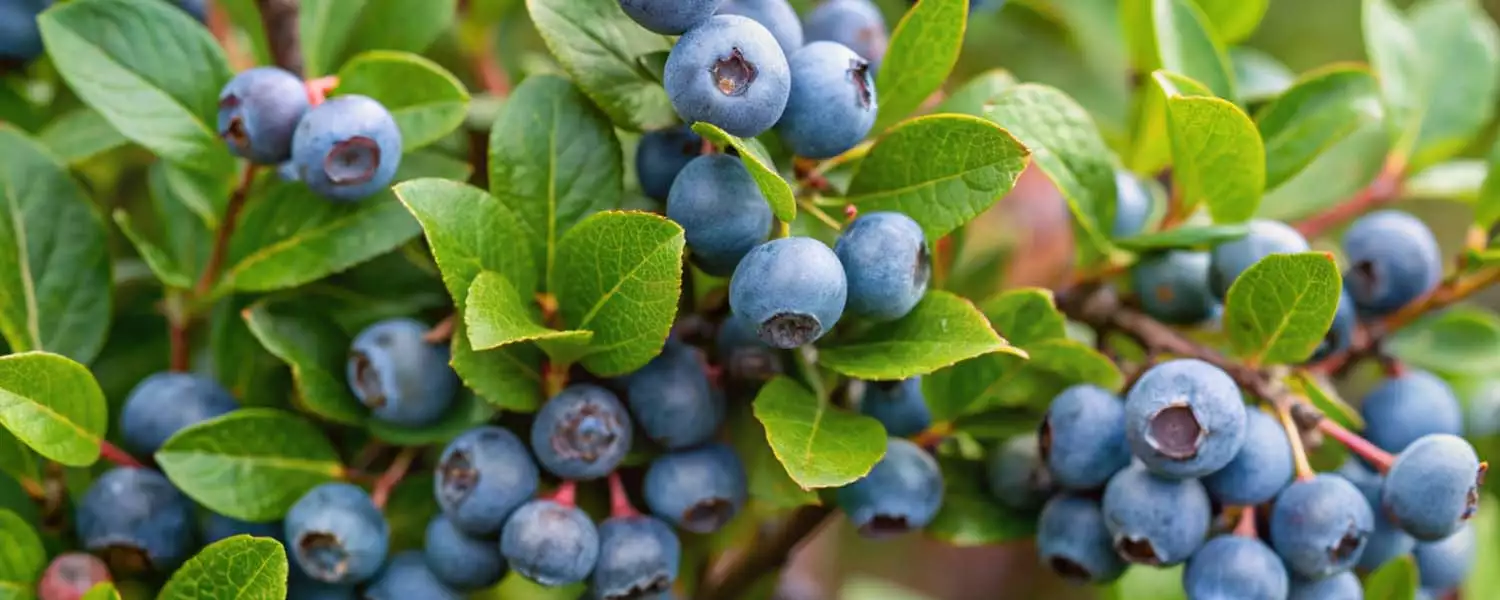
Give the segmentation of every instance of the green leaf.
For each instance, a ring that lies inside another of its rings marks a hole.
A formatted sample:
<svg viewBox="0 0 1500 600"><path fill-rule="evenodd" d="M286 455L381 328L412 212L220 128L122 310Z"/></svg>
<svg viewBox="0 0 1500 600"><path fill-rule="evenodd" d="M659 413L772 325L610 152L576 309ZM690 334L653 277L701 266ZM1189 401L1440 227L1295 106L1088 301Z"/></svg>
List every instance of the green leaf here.
<svg viewBox="0 0 1500 600"><path fill-rule="evenodd" d="M1421 43L1427 80L1441 83L1423 90L1425 108L1409 164L1411 170L1416 171L1460 154L1491 120L1495 113L1496 95L1500 88L1500 31L1495 22L1475 0L1430 0L1415 6L1409 16L1412 33Z"/></svg>
<svg viewBox="0 0 1500 600"><path fill-rule="evenodd" d="M786 224L795 221L797 210L796 201L791 188L778 172L766 148L756 139L742 139L729 134L711 123L701 122L692 124L692 129L700 135L712 141L721 147L732 147L739 155L746 168L771 207L774 216Z"/></svg>
<svg viewBox="0 0 1500 600"><path fill-rule="evenodd" d="M1293 84L1297 76L1289 68L1274 57L1256 48L1236 46L1228 51L1233 67L1241 101L1248 104L1262 102L1279 96Z"/></svg>
<svg viewBox="0 0 1500 600"><path fill-rule="evenodd" d="M1267 11L1270 0L1194 0L1217 34L1217 38L1225 44L1234 44L1247 38L1255 31Z"/></svg>
<svg viewBox="0 0 1500 600"><path fill-rule="evenodd" d="M63 356L44 352L26 352L0 357L0 423L21 441L48 459L70 466L85 466L93 464L99 456L101 440L107 428L107 408L104 396L93 376L85 367Z"/></svg>
<svg viewBox="0 0 1500 600"><path fill-rule="evenodd" d="M1475 225L1487 232L1500 222L1500 139L1490 149L1487 162L1488 170L1481 187L1475 205Z"/></svg>
<svg viewBox="0 0 1500 600"><path fill-rule="evenodd" d="M935 241L991 207L1013 188L1027 161L1028 152L1018 140L994 124L978 118L960 115L931 115L911 119L892 128L879 139L861 162L849 186L847 201L865 212L889 210L907 214L921 225L928 240Z"/></svg>
<svg viewBox="0 0 1500 600"><path fill-rule="evenodd" d="M1044 405L1069 386L1085 383L1096 385L1110 390L1117 390L1122 386L1123 376L1111 360L1088 345L1069 339L1051 339L1030 344L1023 348L1029 356L1028 360L1005 354L992 354L964 361L950 368L938 371L923 380L923 389L936 421L955 420L965 416L995 409Z"/></svg>
<svg viewBox="0 0 1500 600"><path fill-rule="evenodd" d="M992 69L973 77L948 95L934 112L939 113L955 113L983 117L988 105L999 95L1018 83L1014 75L1004 69Z"/></svg>
<svg viewBox="0 0 1500 600"><path fill-rule="evenodd" d="M980 311L967 300L944 291L930 291L924 299L906 316L892 323L880 325L819 349L819 360L822 365L843 375L868 380L898 380L926 374L967 359L996 352L1002 352L1024 357L1026 352L1012 346L996 333Z"/></svg>
<svg viewBox="0 0 1500 600"><path fill-rule="evenodd" d="M1219 225L1185 226L1168 230L1143 234L1115 241L1116 245L1124 249L1140 253L1173 249L1204 249L1224 242L1241 238L1249 233L1248 225L1241 223Z"/></svg>
<svg viewBox="0 0 1500 600"><path fill-rule="evenodd" d="M1153 600L1188 600L1182 584L1184 567L1178 566L1166 569L1148 566L1131 566L1124 575L1106 590L1108 600L1134 600L1140 598L1149 598Z"/></svg>
<svg viewBox="0 0 1500 600"><path fill-rule="evenodd" d="M1489 171L1489 166L1486 160L1474 158L1461 158L1432 165L1406 178L1402 188L1403 198L1445 200L1461 203L1475 203L1478 199Z"/></svg>
<svg viewBox="0 0 1500 600"><path fill-rule="evenodd" d="M1032 161L1058 188L1068 203L1082 247L1089 252L1098 253L1109 247L1108 234L1114 220L1116 197L1114 158L1088 112L1074 100L1055 88L1032 84L1022 84L1008 90L996 98L985 116L1008 130L1031 152ZM929 154L930 150L918 149L922 154Z"/></svg>
<svg viewBox="0 0 1500 600"><path fill-rule="evenodd" d="M312 310L289 310L278 305L259 303L241 313L249 330L269 352L290 365L299 402L305 408L317 415L334 422L350 425L364 424L369 412L348 389L345 374L351 338L326 317Z"/></svg>
<svg viewBox="0 0 1500 600"><path fill-rule="evenodd" d="M952 458L939 459L945 486L942 505L938 513L924 531L929 536L957 547L990 546L1027 538L1035 535L1037 514L1010 510L994 500L985 486L987 477L983 463Z"/></svg>
<svg viewBox="0 0 1500 600"><path fill-rule="evenodd" d="M313 487L341 478L345 472L337 452L317 427L301 417L275 409L245 408L186 428L176 433L154 455L162 470L179 490L215 513L246 521L262 522L281 519L294 503Z"/></svg>
<svg viewBox="0 0 1500 600"><path fill-rule="evenodd" d="M1294 390L1299 391L1316 408L1324 415L1353 431L1360 431L1364 429L1365 423L1358 410L1343 400L1339 395L1337 390L1328 380L1305 371L1296 371L1288 380Z"/></svg>
<svg viewBox="0 0 1500 600"><path fill-rule="evenodd" d="M1266 162L1266 188L1272 189L1288 181L1308 167L1321 155L1362 130L1373 128L1383 129L1384 111L1380 103L1378 84L1367 69L1357 66L1341 66L1318 71L1303 77L1256 116L1257 126L1265 142Z"/></svg>
<svg viewBox="0 0 1500 600"><path fill-rule="evenodd" d="M437 422L416 426L405 426L377 419L370 419L367 424L372 434L386 443L403 446L425 446L445 443L472 428L485 423L495 416L498 407L488 403L469 390L465 389L459 392L452 405Z"/></svg>
<svg viewBox="0 0 1500 600"><path fill-rule="evenodd" d="M1320 251L1292 254L1272 254L1260 260L1240 274L1231 286L1225 301L1224 323L1234 355L1253 365L1303 362L1310 356L1325 336L1336 312L1342 287L1342 277L1332 256Z"/></svg>
<svg viewBox="0 0 1500 600"><path fill-rule="evenodd" d="M1171 141L1174 180L1182 196L1182 203L1187 215L1199 204L1205 203L1215 223L1233 223L1246 221L1255 214L1265 183L1265 149L1254 123L1238 106L1224 99L1195 93L1193 83L1171 73L1157 72L1153 75L1166 97L1167 130Z"/></svg>
<svg viewBox="0 0 1500 600"><path fill-rule="evenodd" d="M98 111L88 108L79 108L64 114L53 121L37 135L39 140L64 162L71 165L76 165L92 157L125 145L129 142Z"/></svg>
<svg viewBox="0 0 1500 600"><path fill-rule="evenodd" d="M116 209L112 216L118 227L153 273L165 286L181 289L187 289L193 287L193 281L184 269L178 265L173 257L135 228L128 212L122 209Z"/></svg>
<svg viewBox="0 0 1500 600"><path fill-rule="evenodd" d="M475 351L470 344L463 324L457 323L453 334L450 363L466 385L489 404L510 411L526 413L535 412L544 399L541 395L541 355L536 349L524 346L498 348L493 350Z"/></svg>
<svg viewBox="0 0 1500 600"><path fill-rule="evenodd" d="M453 131L463 123L470 98L468 91L458 79L439 65L423 57L402 52L372 51L354 57L339 70L338 95L359 94L374 98L389 110L402 134L403 150L410 151L435 142Z"/></svg>
<svg viewBox="0 0 1500 600"><path fill-rule="evenodd" d="M591 372L600 376L620 376L642 367L661 351L674 320L681 291L681 279L685 237L681 227L664 217L642 212L607 212L594 215L578 224L559 242L557 299L564 322L573 329L594 331L590 353L580 361Z"/></svg>
<svg viewBox="0 0 1500 600"><path fill-rule="evenodd" d="M1397 11L1388 0L1364 0L1362 7L1362 29L1366 54L1380 86L1390 130L1395 140L1393 151L1402 163L1408 157L1416 141L1426 107L1423 95L1428 92L1429 72L1422 53L1422 47L1406 18Z"/></svg>
<svg viewBox="0 0 1500 600"><path fill-rule="evenodd" d="M104 344L111 317L111 278L105 227L86 193L59 162L34 141L8 125L0 124L0 199L6 212L0 223L0 299L0 331L12 352L47 350L86 363L92 361Z"/></svg>
<svg viewBox="0 0 1500 600"><path fill-rule="evenodd" d="M322 76L333 72L352 31L359 20L359 16L370 0L300 0L298 22L305 72L308 77Z"/></svg>
<svg viewBox="0 0 1500 600"><path fill-rule="evenodd" d="M241 312L253 305L254 298L248 295L235 295L224 299L210 312L208 327L210 362L213 368L212 376L244 406L289 407L293 394L293 375L286 362L269 352L251 331Z"/></svg>
<svg viewBox="0 0 1500 600"><path fill-rule="evenodd" d="M163 158L202 172L227 173L234 165L227 147L218 136L216 122L218 94L231 75L226 59L210 33L183 11L167 3L132 0L91 0L58 4L38 17L39 28L54 66L73 91L88 105L98 111L116 131Z"/></svg>
<svg viewBox="0 0 1500 600"><path fill-rule="evenodd" d="M578 222L599 211L618 208L623 191L622 151L609 120L567 80L553 76L528 77L505 103L491 131L489 161L491 194L519 216L529 235L508 242L528 241L546 290L554 292L557 248L560 239ZM517 286L525 294L534 288Z"/></svg>
<svg viewBox="0 0 1500 600"><path fill-rule="evenodd" d="M469 289L464 318L470 345L477 350L487 350L510 344L529 341L537 342L543 348L555 347L561 351L571 348L587 346L594 335L591 331L558 331L547 328L538 322L535 305L529 305L503 276L493 272L485 271L475 278Z"/></svg>
<svg viewBox="0 0 1500 600"><path fill-rule="evenodd" d="M770 448L794 482L804 489L838 487L852 482L866 475L885 454L887 437L883 426L871 417L831 406L827 399L820 399L792 379L779 376L766 384L754 400L754 415L765 429Z"/></svg>
<svg viewBox="0 0 1500 600"><path fill-rule="evenodd" d="M1213 96L1231 100L1237 99L1233 69L1222 41L1204 13L1193 0L1123 0L1122 9L1128 41L1137 57L1138 67L1148 72L1160 69L1179 74L1203 83Z"/></svg>
<svg viewBox="0 0 1500 600"><path fill-rule="evenodd" d="M0 473L11 476L19 483L35 489L41 489L41 473L35 456L32 450L6 429L0 429Z"/></svg>
<svg viewBox="0 0 1500 600"><path fill-rule="evenodd" d="M804 488L791 478L770 447L764 426L753 415L754 405L738 402L731 405L728 421L735 450L746 470L749 495L756 502L774 509L788 509L810 504L819 504L820 500L816 492Z"/></svg>
<svg viewBox="0 0 1500 600"><path fill-rule="evenodd" d="M1454 375L1492 376L1500 367L1500 317L1493 312L1476 307L1458 306L1422 318L1392 333L1383 347L1394 356L1416 367Z"/></svg>
<svg viewBox="0 0 1500 600"><path fill-rule="evenodd" d="M188 561L172 576L160 593L157 600L200 600L204 598L234 598L240 600L281 600L287 596L288 563L284 548L278 540L241 535L228 538L210 545Z"/></svg>
<svg viewBox="0 0 1500 600"><path fill-rule="evenodd" d="M440 508L434 495L434 478L431 473L407 476L392 490L386 507L385 514L390 527L390 542L389 555L408 549L421 550L425 543L425 530L432 519L440 513Z"/></svg>
<svg viewBox="0 0 1500 600"><path fill-rule="evenodd" d="M47 554L35 529L16 513L6 510L0 510L0 538L6 541L0 545L0 598L30 598L30 594L47 563Z"/></svg>
<svg viewBox="0 0 1500 600"><path fill-rule="evenodd" d="M112 583L107 581L99 583L89 590L83 595L81 600L122 600L118 591Z"/></svg>
<svg viewBox="0 0 1500 600"><path fill-rule="evenodd" d="M363 6L356 24L349 33L345 56L376 50L388 50L419 54L424 52L454 25L459 0L362 0Z"/></svg>
<svg viewBox="0 0 1500 600"><path fill-rule="evenodd" d="M981 303L980 309L994 328L1012 344L1022 347L1038 342L1066 337L1066 317L1056 309L1052 291L1044 288L1016 288L1004 292L994 298Z"/></svg>
<svg viewBox="0 0 1500 600"><path fill-rule="evenodd" d="M549 50L580 88L621 128L636 131L660 129L677 123L677 116L666 93L651 71L642 64L641 58L656 53L670 50L672 46L668 38L652 33L638 25L626 15L617 0L527 0L526 4L531 18Z"/></svg>
<svg viewBox="0 0 1500 600"><path fill-rule="evenodd" d="M940 88L958 61L967 24L969 2L965 0L929 0L915 4L905 15L891 34L888 48L880 64L876 80L879 107L874 131L882 131L919 108L932 93Z"/></svg>
<svg viewBox="0 0 1500 600"><path fill-rule="evenodd" d="M1409 554L1387 562L1364 580L1364 597L1368 600L1416 600L1419 584L1419 577L1415 561Z"/></svg>

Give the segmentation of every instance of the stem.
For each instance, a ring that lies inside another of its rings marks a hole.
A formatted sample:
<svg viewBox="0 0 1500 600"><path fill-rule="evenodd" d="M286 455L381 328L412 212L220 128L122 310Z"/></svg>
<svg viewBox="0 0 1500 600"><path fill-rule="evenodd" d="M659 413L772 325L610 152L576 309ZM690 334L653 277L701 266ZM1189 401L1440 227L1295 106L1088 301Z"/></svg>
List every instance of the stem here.
<svg viewBox="0 0 1500 600"><path fill-rule="evenodd" d="M804 506L799 508L788 517L786 523L767 539L751 548L736 562L724 570L724 574L717 581L705 581L694 596L695 600L732 600L742 595L760 579L787 564L792 555L804 540L820 529L833 513L833 509L823 506Z"/></svg>
<svg viewBox="0 0 1500 600"><path fill-rule="evenodd" d="M412 463L420 451L418 447L408 447L401 451L382 475L374 484L371 494L372 499L376 507L383 510L394 487L400 483L407 473Z"/></svg>
<svg viewBox="0 0 1500 600"><path fill-rule="evenodd" d="M304 70L304 65L299 33L299 0L256 0L267 37L268 45L276 65L293 73L302 74Z"/></svg>
<svg viewBox="0 0 1500 600"><path fill-rule="evenodd" d="M1383 473L1389 469L1394 459L1392 454L1376 446L1361 436L1350 431L1331 419L1322 418L1317 425L1318 430L1341 443L1348 448L1350 452L1365 459L1379 471Z"/></svg>
<svg viewBox="0 0 1500 600"><path fill-rule="evenodd" d="M212 1L207 4L207 26L212 34L224 49L231 65L237 72L253 66L254 60L248 56L234 39L232 24L228 15L222 6L220 1Z"/></svg>
<svg viewBox="0 0 1500 600"><path fill-rule="evenodd" d="M186 372L190 370L190 332L187 323L175 320L169 323L170 370L174 372Z"/></svg>
<svg viewBox="0 0 1500 600"><path fill-rule="evenodd" d="M1287 434L1293 454L1297 480L1304 481L1313 479L1316 474L1309 461L1306 451L1302 442L1301 431L1292 417L1290 410L1284 406L1277 406L1276 412ZM1329 420L1323 419L1324 423Z"/></svg>
<svg viewBox="0 0 1500 600"><path fill-rule="evenodd" d="M1393 202L1399 198L1401 186L1401 168L1395 160L1388 160L1386 165L1373 182L1353 197L1308 218L1294 226L1306 238L1310 240L1340 224L1388 203Z"/></svg>
<svg viewBox="0 0 1500 600"><path fill-rule="evenodd" d="M608 481L611 503L611 510L610 514L612 518L628 518L641 516L632 504L618 472L613 472L608 477Z"/></svg>
<svg viewBox="0 0 1500 600"><path fill-rule="evenodd" d="M551 495L543 495L541 497L567 507L576 507L576 482L571 480L564 480L556 490Z"/></svg>
<svg viewBox="0 0 1500 600"><path fill-rule="evenodd" d="M143 468L143 464L120 448L105 440L101 440L100 444L101 448L101 457L118 466L132 468Z"/></svg>
<svg viewBox="0 0 1500 600"><path fill-rule="evenodd" d="M484 89L493 96L502 97L507 96L510 90L510 78L496 58L494 42L495 28L491 25L481 35L482 40L472 58L473 68Z"/></svg>
<svg viewBox="0 0 1500 600"><path fill-rule="evenodd" d="M569 365L556 363L549 360L544 363L543 382L543 389L545 398L550 399L558 395L567 387L569 379Z"/></svg>
<svg viewBox="0 0 1500 600"><path fill-rule="evenodd" d="M937 240L934 246L931 267L932 285L933 289L944 289L956 257L952 236L944 236Z"/></svg>
<svg viewBox="0 0 1500 600"><path fill-rule="evenodd" d="M934 449L949 436L953 433L953 426L951 422L947 421L941 421L933 424L927 429L919 433L911 438L914 443L921 447L930 451Z"/></svg>
<svg viewBox="0 0 1500 600"><path fill-rule="evenodd" d="M841 231L844 225L833 218L820 208L808 200L798 198L797 203L801 208L835 231Z"/></svg>
<svg viewBox="0 0 1500 600"><path fill-rule="evenodd" d="M423 335L423 340L430 344L442 344L451 340L454 331L455 325L456 314L450 314L434 326L427 332Z"/></svg>
<svg viewBox="0 0 1500 600"><path fill-rule="evenodd" d="M1252 505L1247 505L1242 507L1235 527L1233 531L1233 535L1249 538L1254 538L1258 537L1256 522L1256 507Z"/></svg>
<svg viewBox="0 0 1500 600"><path fill-rule="evenodd" d="M306 81L304 85L308 98L310 106L317 106L325 102L329 92L338 87L340 81L337 76L326 76Z"/></svg>
<svg viewBox="0 0 1500 600"><path fill-rule="evenodd" d="M231 195L224 218L217 232L209 259L195 287L195 295L199 297L205 296L217 281L228 247L230 239L248 197L248 193L253 184L255 175L258 170L257 166L251 165L246 167L240 184Z"/></svg>

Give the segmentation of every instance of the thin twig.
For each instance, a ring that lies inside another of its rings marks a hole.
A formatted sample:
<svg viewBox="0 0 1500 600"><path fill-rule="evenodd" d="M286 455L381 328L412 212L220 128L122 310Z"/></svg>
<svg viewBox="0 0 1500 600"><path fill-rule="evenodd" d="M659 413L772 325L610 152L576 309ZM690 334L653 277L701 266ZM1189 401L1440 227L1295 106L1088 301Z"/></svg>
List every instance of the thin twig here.
<svg viewBox="0 0 1500 600"><path fill-rule="evenodd" d="M423 337L424 341L430 344L444 344L451 340L455 327L456 314L450 314L426 332Z"/></svg>
<svg viewBox="0 0 1500 600"><path fill-rule="evenodd" d="M101 457L110 462L120 467L139 468L144 467L143 463L133 457L122 449L107 441L101 440L100 444L101 448Z"/></svg>
<svg viewBox="0 0 1500 600"><path fill-rule="evenodd" d="M255 165L246 166L242 180L230 197L224 217L217 232L209 258L195 287L195 295L201 297L207 294L217 282L232 234L248 197L257 169Z"/></svg>
<svg viewBox="0 0 1500 600"><path fill-rule="evenodd" d="M1340 224L1399 198L1401 187L1401 168L1393 162L1387 164L1374 181L1353 197L1296 224L1295 228L1307 239L1312 239Z"/></svg>
<svg viewBox="0 0 1500 600"><path fill-rule="evenodd" d="M377 508L384 509L392 491L404 478L414 460L420 451L418 447L409 447L403 449L397 456L392 463L376 482L373 487L371 494L372 500Z"/></svg>
<svg viewBox="0 0 1500 600"><path fill-rule="evenodd" d="M719 578L714 581L705 581L694 597L698 600L732 600L741 596L763 577L786 565L798 547L824 524L833 513L833 509L823 506L803 506L794 511L777 531L767 539L751 548Z"/></svg>
<svg viewBox="0 0 1500 600"><path fill-rule="evenodd" d="M1323 418L1317 422L1317 430L1341 443L1352 453L1366 460L1380 472L1386 472L1394 461L1392 454L1376 446L1366 439L1350 431L1331 419Z"/></svg>
<svg viewBox="0 0 1500 600"><path fill-rule="evenodd" d="M497 97L506 97L510 91L510 79L503 67L497 59L494 42L495 32L493 26L481 34L482 40L471 59L477 76L486 92Z"/></svg>
<svg viewBox="0 0 1500 600"><path fill-rule="evenodd" d="M299 19L299 0L256 0L267 37L269 49L276 65L294 73L303 74L304 63L300 40Z"/></svg>

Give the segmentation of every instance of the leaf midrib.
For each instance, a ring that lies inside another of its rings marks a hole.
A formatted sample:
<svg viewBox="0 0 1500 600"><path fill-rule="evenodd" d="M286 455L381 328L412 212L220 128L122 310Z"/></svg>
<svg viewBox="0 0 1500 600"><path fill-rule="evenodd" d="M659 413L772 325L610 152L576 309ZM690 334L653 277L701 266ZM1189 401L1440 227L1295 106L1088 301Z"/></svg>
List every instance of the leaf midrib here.
<svg viewBox="0 0 1500 600"><path fill-rule="evenodd" d="M575 328L579 330L586 330L593 319L602 308L623 286L625 282L634 278L635 274L660 253L664 250L670 251L672 247L672 242L680 238L682 234L677 233L662 240L634 266L630 270L619 277L612 288L603 294L585 314Z"/></svg>

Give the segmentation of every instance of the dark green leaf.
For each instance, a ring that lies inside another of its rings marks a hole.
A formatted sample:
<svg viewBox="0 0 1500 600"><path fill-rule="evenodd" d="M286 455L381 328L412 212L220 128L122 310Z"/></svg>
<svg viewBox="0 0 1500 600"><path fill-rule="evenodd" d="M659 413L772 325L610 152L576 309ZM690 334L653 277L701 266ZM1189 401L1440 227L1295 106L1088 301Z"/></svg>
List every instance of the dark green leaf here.
<svg viewBox="0 0 1500 600"><path fill-rule="evenodd" d="M390 444L405 446L424 446L445 443L473 427L486 423L496 414L496 406L489 404L469 390L465 389L459 392L452 405L437 422L418 426L406 426L371 418L367 425L372 434Z"/></svg>
<svg viewBox="0 0 1500 600"><path fill-rule="evenodd" d="M1412 33L1421 43L1427 80L1439 83L1420 90L1425 107L1409 165L1413 172L1460 154L1493 118L1500 84L1500 33L1495 22L1475 0L1430 0L1415 7L1409 16Z"/></svg>
<svg viewBox="0 0 1500 600"><path fill-rule="evenodd" d="M1192 0L1123 0L1121 13L1125 23L1128 40L1136 55L1139 67L1148 72L1160 69L1179 74L1203 83L1213 96L1233 100L1237 98L1233 69L1222 41L1204 13Z"/></svg>
<svg viewBox="0 0 1500 600"><path fill-rule="evenodd" d="M100 451L100 443L107 427L107 406L103 394L93 376L85 367L63 356L42 352L27 352L0 357L0 423L20 440L45 457L68 466L87 466L96 461Z"/></svg>
<svg viewBox="0 0 1500 600"><path fill-rule="evenodd" d="M421 550L425 543L425 531L432 518L439 514L440 509L434 494L433 476L429 474L407 476L391 492L385 512L391 530L390 554L411 549Z"/></svg>
<svg viewBox="0 0 1500 600"><path fill-rule="evenodd" d="M1263 51L1248 47L1237 47L1230 48L1229 54L1233 67L1241 101L1247 103L1256 103L1271 99L1281 94L1294 83L1296 76L1287 66Z"/></svg>
<svg viewBox="0 0 1500 600"><path fill-rule="evenodd" d="M1429 72L1422 53L1422 46L1406 18L1397 11L1388 0L1364 0L1362 6L1362 29L1366 54L1380 86L1389 122L1396 141L1393 152L1403 159L1408 157L1416 141L1425 107L1423 97L1429 90Z"/></svg>
<svg viewBox="0 0 1500 600"><path fill-rule="evenodd" d="M1265 141L1266 163L1266 188L1272 189L1283 184L1311 165L1321 155L1362 130L1370 128L1384 129L1384 111L1380 103L1378 84L1367 69L1356 66L1327 69L1305 76L1258 114L1256 120L1261 136Z"/></svg>
<svg viewBox="0 0 1500 600"><path fill-rule="evenodd" d="M1402 360L1414 366L1443 373L1491 376L1500 368L1500 316L1481 308L1460 306L1427 316L1394 332L1386 342L1385 349Z"/></svg>
<svg viewBox="0 0 1500 600"><path fill-rule="evenodd" d="M157 243L166 251L180 271L187 274L198 274L208 258L213 240L213 232L218 229L230 194L230 183L223 178L203 176L159 160L148 169L147 182L153 208L161 230ZM149 221L149 215L144 215L142 221Z"/></svg>
<svg viewBox="0 0 1500 600"><path fill-rule="evenodd" d="M177 264L175 258L135 228L128 213L122 209L116 209L112 215L115 223L156 277L166 286L182 289L187 289L193 287L193 281L184 268Z"/></svg>
<svg viewBox="0 0 1500 600"><path fill-rule="evenodd" d="M1033 513L1019 512L1006 508L993 498L985 487L986 478L983 463L952 458L940 459L945 487L941 509L925 530L926 535L958 547L990 546L1023 539L1035 535L1037 516Z"/></svg>
<svg viewBox="0 0 1500 600"><path fill-rule="evenodd" d="M1015 76L1008 71L1001 69L993 69L977 75L949 94L937 108L935 113L955 113L983 117L986 110L997 96L1018 83Z"/></svg>
<svg viewBox="0 0 1500 600"><path fill-rule="evenodd" d="M1419 576L1414 559L1410 555L1399 557L1386 563L1364 580L1364 597L1368 600L1416 600L1419 584Z"/></svg>
<svg viewBox="0 0 1500 600"><path fill-rule="evenodd" d="M1324 415L1353 431L1360 431L1364 429L1365 424L1358 410L1351 406L1340 397L1336 388L1328 380L1305 371L1298 371L1288 380L1292 387L1299 392Z"/></svg>
<svg viewBox="0 0 1500 600"><path fill-rule="evenodd" d="M488 403L505 410L527 413L534 412L544 399L541 395L541 354L534 348L519 345L476 352L469 343L463 323L455 326L451 348L451 364L467 386Z"/></svg>
<svg viewBox="0 0 1500 600"><path fill-rule="evenodd" d="M283 600L287 593L288 561L283 545L274 539L241 535L225 539L208 546L174 573L159 595L157 600L200 600L204 598L234 598L238 600Z"/></svg>
<svg viewBox="0 0 1500 600"><path fill-rule="evenodd" d="M559 331L551 329L539 323L536 307L528 303L502 275L489 271L481 272L469 289L464 316L469 342L475 350L487 350L510 344L529 341L535 342L558 362L570 362L585 353L593 334L591 331ZM558 358L560 354L572 359Z"/></svg>
<svg viewBox="0 0 1500 600"><path fill-rule="evenodd" d="M269 352L251 331L241 312L250 307L255 299L248 295L233 295L219 302L210 315L208 330L211 362L215 379L245 406L285 407L290 405L293 387L293 378L286 362Z"/></svg>
<svg viewBox="0 0 1500 600"><path fill-rule="evenodd" d="M1240 274L1230 288L1225 301L1224 325L1234 354L1252 365L1304 362L1322 341L1333 320L1342 288L1342 278L1336 263L1331 255L1319 251L1294 254L1273 254L1262 259Z"/></svg>
<svg viewBox="0 0 1500 600"><path fill-rule="evenodd" d="M1009 290L980 304L980 309L997 332L1012 344L1022 348L1034 343L1066 337L1065 318L1056 308L1052 291L1044 288L1019 288Z"/></svg>
<svg viewBox="0 0 1500 600"><path fill-rule="evenodd" d="M1161 250L1185 248L1202 249L1245 236L1249 230L1247 225L1240 223L1234 224L1194 226L1185 226L1168 230L1143 234L1115 241L1116 245L1124 249L1136 252L1147 252Z"/></svg>
<svg viewBox="0 0 1500 600"><path fill-rule="evenodd" d="M793 481L805 489L843 486L865 476L885 454L887 435L882 425L873 418L831 406L827 399L820 399L791 378L779 377L765 384L754 401L754 415L765 429L770 448Z"/></svg>
<svg viewBox="0 0 1500 600"><path fill-rule="evenodd" d="M368 417L368 411L351 392L345 380L346 365L351 339L328 319L312 310L289 310L280 306L261 303L245 309L243 317L250 330L269 352L287 363L291 368L299 401L308 410L331 421L351 425L362 425Z"/></svg>
<svg viewBox="0 0 1500 600"><path fill-rule="evenodd" d="M1201 9L1208 22L1217 34L1217 38L1225 44L1234 44L1247 38L1255 31L1269 6L1269 0L1195 0L1196 5Z"/></svg>
<svg viewBox="0 0 1500 600"><path fill-rule="evenodd" d="M53 121L38 134L39 140L57 156L68 164L77 164L89 158L127 144L128 140L122 135L97 111L87 108L81 108L69 112Z"/></svg>
<svg viewBox="0 0 1500 600"><path fill-rule="evenodd" d="M351 33L359 19L360 12L365 9L370 0L300 0L299 5L299 33L306 75L312 77L326 75L334 72Z"/></svg>
<svg viewBox="0 0 1500 600"><path fill-rule="evenodd" d="M969 1L965 0L929 0L918 3L908 11L891 34L887 51L881 62L876 81L879 110L874 131L882 131L912 113L935 91L941 87L958 60L967 23Z"/></svg>
<svg viewBox="0 0 1500 600"><path fill-rule="evenodd" d="M721 147L728 146L735 149L770 206L775 217L785 223L790 223L795 220L797 211L796 201L791 188L776 170L774 163L766 149L758 140L752 139L745 140L731 135L711 123L701 122L693 124L693 130L704 137L711 140Z"/></svg>
<svg viewBox="0 0 1500 600"><path fill-rule="evenodd" d="M1197 94L1193 83L1173 74L1159 71L1153 75L1166 97L1167 128L1172 150L1174 183L1179 188L1185 213L1189 215L1196 206L1206 203L1210 214L1216 223L1244 222L1254 216L1265 186L1266 152L1254 123L1237 105L1221 98Z"/></svg>
<svg viewBox="0 0 1500 600"><path fill-rule="evenodd" d="M733 403L729 420L735 452L740 456L746 470L750 497L757 502L774 509L787 509L809 504L819 504L820 500L816 492L803 488L793 480L770 447L764 426L753 415L753 406L745 403Z"/></svg>
<svg viewBox="0 0 1500 600"><path fill-rule="evenodd" d="M637 59L638 64L644 69L658 82L664 82L664 76L665 64L670 55L670 51L663 50L638 56Z"/></svg>
<svg viewBox="0 0 1500 600"><path fill-rule="evenodd" d="M428 145L449 134L463 123L470 97L462 82L440 66L420 56L401 52L372 51L354 57L339 70L338 94L359 94L374 98L390 111L401 132L403 149L408 151Z"/></svg>
<svg viewBox="0 0 1500 600"><path fill-rule="evenodd" d="M677 116L665 91L652 73L641 62L641 57L672 49L669 39L646 30L627 17L616 0L527 0L527 10L548 48L583 91L620 127L636 131L660 129L675 124Z"/></svg>
<svg viewBox="0 0 1500 600"><path fill-rule="evenodd" d="M868 380L897 380L925 374L973 357L999 352L1025 357L1025 352L1013 346L996 334L982 313L967 300L943 291L931 291L908 315L894 322L876 327L819 349L819 359L822 365L843 375Z"/></svg>
<svg viewBox="0 0 1500 600"><path fill-rule="evenodd" d="M6 429L0 429L0 473L11 476L19 483L41 490L41 474L34 452Z"/></svg>
<svg viewBox="0 0 1500 600"><path fill-rule="evenodd" d="M20 516L8 510L0 510L0 540L6 540L0 546L0 598L28 598L47 563L47 556L36 530Z"/></svg>

